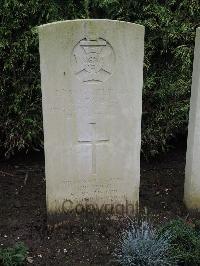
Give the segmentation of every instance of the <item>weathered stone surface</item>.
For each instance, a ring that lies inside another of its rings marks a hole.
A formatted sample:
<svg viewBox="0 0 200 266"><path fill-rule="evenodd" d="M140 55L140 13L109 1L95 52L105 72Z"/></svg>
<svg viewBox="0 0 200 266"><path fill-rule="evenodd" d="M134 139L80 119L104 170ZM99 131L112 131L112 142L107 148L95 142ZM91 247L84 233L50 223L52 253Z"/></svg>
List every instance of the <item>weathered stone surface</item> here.
<svg viewBox="0 0 200 266"><path fill-rule="evenodd" d="M186 165L185 184L184 199L186 206L190 209L196 209L200 210L200 28L198 28L196 36L194 57L193 70L192 84L190 106L189 124L188 131L187 153L186 160Z"/></svg>
<svg viewBox="0 0 200 266"><path fill-rule="evenodd" d="M137 204L139 197L140 167L140 154L142 99L144 41L144 28L139 25L124 22L105 20L76 20L48 24L39 27L41 70L43 109L47 194L47 207L49 213L61 213L68 208L75 208L79 204L79 209L90 204L100 208L106 204L113 204L116 208L118 204Z"/></svg>

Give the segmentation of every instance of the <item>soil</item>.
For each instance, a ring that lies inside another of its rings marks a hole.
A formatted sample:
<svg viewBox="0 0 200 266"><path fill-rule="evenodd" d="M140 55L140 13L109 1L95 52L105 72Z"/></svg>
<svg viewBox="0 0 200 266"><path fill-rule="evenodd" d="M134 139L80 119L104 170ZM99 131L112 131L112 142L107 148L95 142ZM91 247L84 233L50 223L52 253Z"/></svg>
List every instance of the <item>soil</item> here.
<svg viewBox="0 0 200 266"><path fill-rule="evenodd" d="M113 261L113 251L119 238L119 234L127 224L126 218L117 220L115 216L109 217L97 217L93 216L83 217L69 217L68 224L64 227L59 227L52 230L47 229L46 222L45 187L44 162L44 156L40 153L35 154L19 156L6 161L2 159L0 166L0 248L14 245L17 242L21 241L25 243L29 250L27 265L73 265L116 265ZM140 206L148 211L149 215L156 217L162 222L177 216L185 217L187 213L182 201L183 197L184 172L185 162L185 148L179 148L156 160L149 162L141 161L141 175Z"/></svg>

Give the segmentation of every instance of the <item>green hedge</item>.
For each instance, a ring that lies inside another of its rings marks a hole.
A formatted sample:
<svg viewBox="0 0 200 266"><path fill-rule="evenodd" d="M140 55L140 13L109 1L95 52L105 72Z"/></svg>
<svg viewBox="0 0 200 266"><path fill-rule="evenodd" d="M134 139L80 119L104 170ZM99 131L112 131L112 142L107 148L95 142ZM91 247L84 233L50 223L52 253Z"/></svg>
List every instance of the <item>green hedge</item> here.
<svg viewBox="0 0 200 266"><path fill-rule="evenodd" d="M145 156L152 156L169 148L169 141L179 134L186 135L187 127L189 102L195 32L195 28L200 25L200 7L199 0L161 0L81 0L60 0L54 1L46 0L0 0L0 83L0 148L8 156L20 150L29 150L43 147L43 139L40 83L39 62L37 26L45 23L64 19L85 18L105 18L125 20L142 24L146 27L145 48L144 79L143 104L142 139L142 150Z"/></svg>

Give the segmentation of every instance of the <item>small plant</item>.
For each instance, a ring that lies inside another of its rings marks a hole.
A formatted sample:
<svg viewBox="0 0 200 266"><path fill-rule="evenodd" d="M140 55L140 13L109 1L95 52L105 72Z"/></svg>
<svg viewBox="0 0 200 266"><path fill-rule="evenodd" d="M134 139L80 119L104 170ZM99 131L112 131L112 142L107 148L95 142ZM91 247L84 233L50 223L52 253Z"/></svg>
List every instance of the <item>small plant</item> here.
<svg viewBox="0 0 200 266"><path fill-rule="evenodd" d="M167 232L158 237L155 230L150 226L148 222L142 221L139 223L132 222L130 228L122 233L122 237L114 255L119 263L123 266L131 266L135 265L140 266L146 266L150 265L153 266L176 265L175 259L171 256L170 252L170 236Z"/></svg>
<svg viewBox="0 0 200 266"><path fill-rule="evenodd" d="M159 233L161 235L165 234L166 232L170 232L171 238L170 237L171 249L171 253L178 258L178 265L180 265L195 266L200 265L200 232L198 227L195 228L195 224L191 223L187 223L187 222L181 219L177 219L179 220L173 220L163 226Z"/></svg>
<svg viewBox="0 0 200 266"><path fill-rule="evenodd" d="M12 248L10 248L0 249L0 265L7 266L17 266L24 265L24 262L26 258L27 254L27 250L26 246L22 243L18 243Z"/></svg>

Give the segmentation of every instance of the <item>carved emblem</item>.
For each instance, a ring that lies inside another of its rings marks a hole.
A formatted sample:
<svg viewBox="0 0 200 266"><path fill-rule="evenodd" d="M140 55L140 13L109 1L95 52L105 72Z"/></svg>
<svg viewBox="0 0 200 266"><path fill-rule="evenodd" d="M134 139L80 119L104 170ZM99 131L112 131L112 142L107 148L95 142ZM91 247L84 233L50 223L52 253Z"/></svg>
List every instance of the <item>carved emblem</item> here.
<svg viewBox="0 0 200 266"><path fill-rule="evenodd" d="M112 75L115 59L115 57L113 49L109 43L101 38L95 40L91 40L83 39L74 47L71 59L75 75L83 82L102 82L108 79Z"/></svg>

